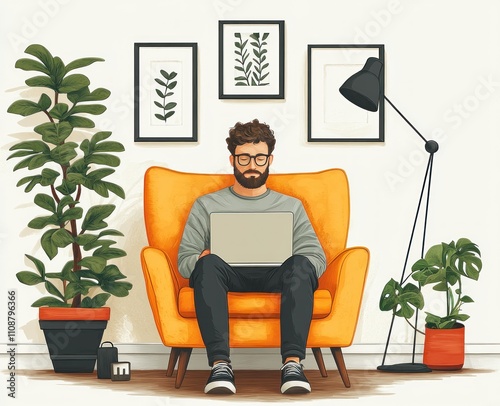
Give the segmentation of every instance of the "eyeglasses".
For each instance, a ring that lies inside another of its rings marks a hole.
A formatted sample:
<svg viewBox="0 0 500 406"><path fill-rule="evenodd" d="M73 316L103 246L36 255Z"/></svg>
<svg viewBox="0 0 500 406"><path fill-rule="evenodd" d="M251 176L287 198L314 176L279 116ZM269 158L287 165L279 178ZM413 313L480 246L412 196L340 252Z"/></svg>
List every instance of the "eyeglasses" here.
<svg viewBox="0 0 500 406"><path fill-rule="evenodd" d="M263 166L267 164L270 155L262 154L258 154L254 156L247 154L240 154L238 155L234 155L239 165L244 166L246 166L250 164L252 158L253 158L256 165L259 166Z"/></svg>

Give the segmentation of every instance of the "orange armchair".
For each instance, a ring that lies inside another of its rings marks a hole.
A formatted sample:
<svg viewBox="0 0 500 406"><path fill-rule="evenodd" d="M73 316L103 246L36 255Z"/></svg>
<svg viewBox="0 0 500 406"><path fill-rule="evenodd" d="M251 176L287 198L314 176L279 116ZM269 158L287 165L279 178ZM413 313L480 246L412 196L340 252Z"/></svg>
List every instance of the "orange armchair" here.
<svg viewBox="0 0 500 406"><path fill-rule="evenodd" d="M299 198L302 202L326 254L327 268L319 280L319 286L314 295L313 315L307 345L312 350L321 373L325 377L327 373L322 356L321 348L330 348L344 384L348 388L350 384L341 348L352 345L359 314L369 260L369 250L364 247L346 248L350 211L348 182L345 172L338 168L313 173L277 174L269 175L267 186L276 191ZM185 223L191 207L197 197L231 185L234 181L233 175L183 173L160 167L151 167L146 172L144 182L144 207L145 223L149 246L142 248L141 260L148 297L158 332L164 345L171 348L166 376L171 376L177 363L176 389L181 386L187 368L192 348L204 348L195 313L193 289L189 287L189 281L180 275L177 268L177 254ZM247 293L228 292L230 348L275 348L280 346L280 293Z"/></svg>

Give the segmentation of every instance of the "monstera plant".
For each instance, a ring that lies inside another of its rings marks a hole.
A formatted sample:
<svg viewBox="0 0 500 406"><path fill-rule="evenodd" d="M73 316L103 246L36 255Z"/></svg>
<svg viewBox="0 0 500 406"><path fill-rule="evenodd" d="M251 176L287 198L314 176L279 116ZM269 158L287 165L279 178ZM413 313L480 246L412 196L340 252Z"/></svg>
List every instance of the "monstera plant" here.
<svg viewBox="0 0 500 406"><path fill-rule="evenodd" d="M124 235L115 229L108 228L106 220L115 210L114 204L99 204L90 206L88 202L91 195L95 193L103 200L113 194L123 199L125 195L123 188L108 180L120 163L120 159L113 153L123 152L124 148L121 143L110 140L111 132L105 131L91 132L95 125L88 115L101 115L107 108L99 102L110 97L110 91L103 88L90 89L90 81L86 75L73 72L104 59L92 57L77 59L67 64L58 56L53 56L44 46L35 44L27 47L25 53L35 58L20 58L14 66L25 71L35 72L35 76L29 78L24 82L32 90L25 93L35 98L17 100L10 105L8 112L25 117L30 116L39 123L33 129L33 137L14 144L10 149L13 153L7 159L19 159L13 171L28 170L28 175L21 178L16 186L24 187L25 193L34 193L34 203L40 210L40 215L30 221L28 227L43 232L40 239L41 247L50 261L59 255L67 255L68 259L60 262L58 270L48 265L42 259L26 255L34 266L32 270L24 270L17 273L18 280L25 285L43 285L47 294L34 302L33 307L101 308L111 295L120 297L127 296L132 286L116 265L109 262L126 255L124 251L114 246L116 242L110 238Z"/></svg>
<svg viewBox="0 0 500 406"><path fill-rule="evenodd" d="M425 305L423 290L429 287L443 295L446 310L441 314L436 314L426 311L426 326L425 333L418 331L425 334L424 351L424 363L428 365L433 369L459 369L463 366L464 343L464 325L460 323L469 319L469 315L462 312L462 305L474 302L472 298L464 293L464 279L478 280L482 267L481 253L477 245L466 238L461 238L454 242L437 244L429 248L424 257L416 261L412 266L410 276L417 284L405 281L400 283L392 279L385 285L381 295L379 306L382 311L392 311L395 316L403 317L409 322L417 309L422 310ZM452 338L452 342L444 342L443 337L447 339ZM458 360L446 356L457 355ZM411 326L417 330L416 325Z"/></svg>

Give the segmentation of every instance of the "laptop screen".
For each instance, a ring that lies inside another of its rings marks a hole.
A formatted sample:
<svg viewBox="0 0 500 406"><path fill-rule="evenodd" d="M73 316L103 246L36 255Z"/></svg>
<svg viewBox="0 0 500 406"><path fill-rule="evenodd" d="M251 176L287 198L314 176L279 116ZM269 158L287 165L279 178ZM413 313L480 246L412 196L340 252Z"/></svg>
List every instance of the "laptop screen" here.
<svg viewBox="0 0 500 406"><path fill-rule="evenodd" d="M210 217L210 226L211 236L210 251L220 257L231 266L279 266L293 254L293 212L251 212L249 213L212 213Z"/></svg>

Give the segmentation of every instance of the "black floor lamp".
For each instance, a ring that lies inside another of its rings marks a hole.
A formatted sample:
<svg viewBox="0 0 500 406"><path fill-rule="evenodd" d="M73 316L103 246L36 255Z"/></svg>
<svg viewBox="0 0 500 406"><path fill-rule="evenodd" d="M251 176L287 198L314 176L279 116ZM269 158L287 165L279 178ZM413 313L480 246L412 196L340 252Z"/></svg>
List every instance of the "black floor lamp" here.
<svg viewBox="0 0 500 406"><path fill-rule="evenodd" d="M363 68L346 80L339 90L344 97L354 104L366 110L374 112L377 111L381 96L380 85L383 63L378 59L370 56L367 60ZM383 97L418 135L425 143L425 150L429 153L429 157L415 216L404 263L401 276L401 284L405 283L405 273L418 219L420 214L420 210L425 197L424 219L421 251L422 258L424 254L425 239L426 233L434 155L439 149L438 143L432 140L427 140L408 120L394 105L385 95ZM385 361L391 336L395 318L395 314L393 314L385 347L382 364L376 368L381 371L392 372L432 372L425 364L419 363L415 363L416 335L417 334L416 327L418 319L418 309L416 309L415 318L412 357L412 362L389 365L385 365Z"/></svg>

